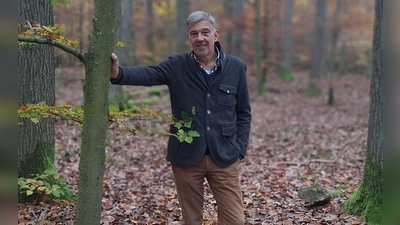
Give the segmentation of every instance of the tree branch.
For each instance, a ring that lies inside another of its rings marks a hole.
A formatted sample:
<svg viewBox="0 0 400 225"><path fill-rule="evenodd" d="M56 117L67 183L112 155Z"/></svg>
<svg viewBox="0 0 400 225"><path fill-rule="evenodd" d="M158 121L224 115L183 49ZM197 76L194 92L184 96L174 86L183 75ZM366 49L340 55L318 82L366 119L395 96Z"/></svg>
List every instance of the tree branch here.
<svg viewBox="0 0 400 225"><path fill-rule="evenodd" d="M23 36L18 36L18 41L32 43L42 44L46 44L54 46L61 49L66 52L71 54L77 57L80 61L84 63L84 54L74 48L62 43L49 38L50 39L42 38L29 37Z"/></svg>

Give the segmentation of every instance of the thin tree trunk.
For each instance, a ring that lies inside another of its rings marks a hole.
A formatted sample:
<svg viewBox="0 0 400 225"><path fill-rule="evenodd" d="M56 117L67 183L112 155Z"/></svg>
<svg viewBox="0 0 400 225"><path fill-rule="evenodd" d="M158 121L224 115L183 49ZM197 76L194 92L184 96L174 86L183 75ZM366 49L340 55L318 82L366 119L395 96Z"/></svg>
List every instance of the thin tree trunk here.
<svg viewBox="0 0 400 225"><path fill-rule="evenodd" d="M79 166L79 192L75 223L77 225L100 224L100 217L102 202L105 155L105 142L107 129L108 115L108 95L109 79L111 67L110 55L113 50L115 43L115 37L117 26L117 12L119 1L99 0L95 0L95 12L89 49L85 56L85 68L86 70L84 88L84 113L81 149L81 154Z"/></svg>
<svg viewBox="0 0 400 225"><path fill-rule="evenodd" d="M328 105L333 105L335 101L334 96L333 78L333 74L336 72L335 67L336 52L337 46L337 42L339 35L339 20L340 16L341 0L336 0L336 5L334 17L333 21L334 21L332 32L331 49L329 60L329 65L328 69L329 73L329 81L330 79L328 94Z"/></svg>
<svg viewBox="0 0 400 225"><path fill-rule="evenodd" d="M154 28L153 21L154 20L153 15L153 9L152 5L153 1L151 0L146 0L146 12L147 26L146 43L148 50L150 54L149 61L146 63L149 65L153 65L155 62L155 55L153 39L153 32Z"/></svg>
<svg viewBox="0 0 400 225"><path fill-rule="evenodd" d="M224 3L226 12L230 17L230 18L233 23L233 24L228 31L227 39L228 39L227 43L229 47L230 48L226 51L233 55L240 57L241 55L242 42L242 38L241 36L243 32L242 30L241 23L242 19L243 21L243 11L244 1L242 0L225 0Z"/></svg>
<svg viewBox="0 0 400 225"><path fill-rule="evenodd" d="M315 39L313 43L312 56L312 69L310 74L311 78L322 78L325 72L325 67L326 37L326 32L325 30L327 18L327 0L316 0L316 6L315 29L315 34L314 32Z"/></svg>
<svg viewBox="0 0 400 225"><path fill-rule="evenodd" d="M256 74L258 86L258 92L257 92L259 96L262 96L266 94L266 91L264 75L262 72L261 61L261 32L261 19L260 6L260 2L259 0L255 0L254 3L255 12L256 12L254 29L255 37L255 54Z"/></svg>
<svg viewBox="0 0 400 225"><path fill-rule="evenodd" d="M177 3L177 49L177 53L184 53L188 51L187 40L187 30L186 23L189 4L189 0L178 0Z"/></svg>
<svg viewBox="0 0 400 225"><path fill-rule="evenodd" d="M54 47L47 45L39 45L27 44L18 48L18 106L24 105L30 103L38 103L43 101L50 106L54 105L55 99L55 68ZM18 133L18 177L27 177L31 174L39 174L48 169L54 168L55 128L55 123L54 119L48 118L41 119L39 123L35 124L28 119L23 119L19 118ZM34 20L42 25L53 26L53 8L50 0L34 0L28 1L18 0L18 19L22 24L28 21L33 24Z"/></svg>
<svg viewBox="0 0 400 225"><path fill-rule="evenodd" d="M292 41L291 28L292 24L293 8L293 0L286 0L285 3L286 3L285 7L284 28L283 49L283 64L284 70L291 71L291 49Z"/></svg>
<svg viewBox="0 0 400 225"><path fill-rule="evenodd" d="M383 15L383 0L376 0L376 5L374 29L373 48L373 70L370 94L370 109L368 133L367 146L366 161L364 169L364 174L361 182L357 190L348 201L345 202L344 207L347 213L354 214L363 213L363 219L370 224L382 224L383 210L383 130L383 43L383 29L382 25Z"/></svg>

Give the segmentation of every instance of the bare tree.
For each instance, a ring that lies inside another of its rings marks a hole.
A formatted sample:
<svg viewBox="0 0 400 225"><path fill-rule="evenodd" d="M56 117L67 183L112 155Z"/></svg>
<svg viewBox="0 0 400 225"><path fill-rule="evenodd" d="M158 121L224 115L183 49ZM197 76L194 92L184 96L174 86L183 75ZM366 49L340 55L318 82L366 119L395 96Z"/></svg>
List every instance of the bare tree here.
<svg viewBox="0 0 400 225"><path fill-rule="evenodd" d="M283 48L283 69L287 71L291 71L291 54L292 36L291 31L293 12L293 0L286 0L285 2L285 6L284 27Z"/></svg>
<svg viewBox="0 0 400 225"><path fill-rule="evenodd" d="M244 8L244 0L224 0L224 9L232 22L235 23L227 31L227 46L229 46L228 52L233 55L239 57L241 56L242 42L242 36L241 36L243 32L241 28L241 22L243 18Z"/></svg>
<svg viewBox="0 0 400 225"><path fill-rule="evenodd" d="M326 32L325 27L326 29L327 15L327 0L316 0L316 11L315 24L314 39L312 49L312 64L311 75L310 73L311 78L321 78L325 72L325 68L326 40Z"/></svg>
<svg viewBox="0 0 400 225"><path fill-rule="evenodd" d="M188 51L187 38L186 40L187 34L186 21L188 14L187 16L189 5L189 1L187 0L178 0L177 3L177 34L176 32L177 38L177 53L183 53Z"/></svg>
<svg viewBox="0 0 400 225"><path fill-rule="evenodd" d="M255 50L255 55L256 73L257 81L258 85L257 92L259 96L262 96L266 94L266 90L265 77L263 73L262 67L261 40L261 17L260 2L259 0L255 0L254 3L254 8L256 13L255 18L254 32L255 36L254 35L255 46L254 44Z"/></svg>

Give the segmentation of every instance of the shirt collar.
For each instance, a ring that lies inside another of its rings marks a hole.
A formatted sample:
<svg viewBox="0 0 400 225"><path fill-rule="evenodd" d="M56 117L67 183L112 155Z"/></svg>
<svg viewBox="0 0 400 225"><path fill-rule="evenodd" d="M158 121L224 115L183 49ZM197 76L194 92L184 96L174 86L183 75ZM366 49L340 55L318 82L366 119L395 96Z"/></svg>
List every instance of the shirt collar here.
<svg viewBox="0 0 400 225"><path fill-rule="evenodd" d="M216 53L217 51L217 56L215 60L215 66L210 69L211 70L206 70L201 64L197 57L196 56L192 50L192 53L191 53L195 61L200 67L202 69L208 74L210 74L216 71L217 69L220 65L220 51L217 47L216 45L215 48Z"/></svg>

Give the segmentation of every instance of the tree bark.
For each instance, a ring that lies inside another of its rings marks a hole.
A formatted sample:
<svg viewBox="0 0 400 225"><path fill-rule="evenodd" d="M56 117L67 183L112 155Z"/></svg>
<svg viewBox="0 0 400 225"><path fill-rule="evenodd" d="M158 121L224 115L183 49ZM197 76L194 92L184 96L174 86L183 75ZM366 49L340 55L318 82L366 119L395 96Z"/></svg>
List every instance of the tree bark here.
<svg viewBox="0 0 400 225"><path fill-rule="evenodd" d="M95 11L89 49L85 57L85 72L86 70L84 85L84 114L81 149L81 156L79 166L79 191L78 202L75 221L75 225L100 224L100 216L102 203L103 183L105 156L105 142L107 129L108 115L108 92L111 63L110 55L114 49L115 43L115 37L117 26L117 12L119 1L99 0L94 0Z"/></svg>
<svg viewBox="0 0 400 225"><path fill-rule="evenodd" d="M55 68L54 47L49 45L26 44L18 48L18 106L24 105L30 103L38 103L43 101L50 105L54 105L55 99ZM27 177L31 174L39 174L48 169L54 168L55 128L55 123L54 119L48 118L41 119L39 123L35 124L28 119L19 118L18 133L18 177ZM18 0L18 18L19 22L23 23L36 21L42 25L53 26L53 8L50 0L43 1L39 0L24 1ZM19 28L19 32L23 32L22 28Z"/></svg>
<svg viewBox="0 0 400 225"><path fill-rule="evenodd" d="M291 31L293 12L293 0L286 0L285 3L285 8L284 25L284 29L283 50L283 64L284 70L292 72L291 71L291 56L292 36Z"/></svg>
<svg viewBox="0 0 400 225"><path fill-rule="evenodd" d="M189 4L189 0L178 0L177 3L177 49L177 53L184 53L188 51L187 38L187 30L186 23Z"/></svg>
<svg viewBox="0 0 400 225"><path fill-rule="evenodd" d="M327 18L327 0L317 0L316 3L315 32L314 35L315 40L313 41L312 58L312 64L311 75L310 73L311 78L322 78L325 71L325 64L326 42L326 32L325 30Z"/></svg>
<svg viewBox="0 0 400 225"><path fill-rule="evenodd" d="M226 0L222 3L224 3L224 8L229 17L233 23L233 24L227 31L227 52L229 52L229 54L234 55L238 57L241 57L242 44L242 37L243 29L242 25L243 15L244 0Z"/></svg>
<svg viewBox="0 0 400 225"><path fill-rule="evenodd" d="M146 44L148 50L150 54L149 55L147 63L148 65L152 65L156 63L155 56L155 51L153 39L154 34L153 29L154 31L154 27L153 20L154 22L153 9L153 5L152 7L153 1L151 0L146 0L146 13L147 25Z"/></svg>
<svg viewBox="0 0 400 225"><path fill-rule="evenodd" d="M265 78L262 69L261 65L262 63L261 48L262 50L261 43L261 19L260 6L260 2L259 0L255 0L254 2L255 16L255 22L254 20L255 26L254 24L255 43L254 48L255 46L255 56L256 74L258 86L257 91L258 96L264 96L266 93L266 89Z"/></svg>
<svg viewBox="0 0 400 225"><path fill-rule="evenodd" d="M383 208L383 128L383 48L383 29L382 25L383 15L383 0L376 0L373 46L373 70L370 94L370 109L366 160L363 178L358 188L349 200L345 202L344 207L345 211L350 214L354 214L363 213L363 219L370 224L382 224Z"/></svg>

